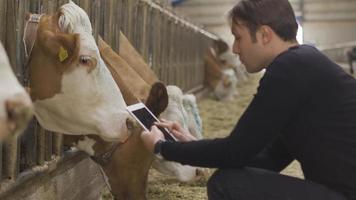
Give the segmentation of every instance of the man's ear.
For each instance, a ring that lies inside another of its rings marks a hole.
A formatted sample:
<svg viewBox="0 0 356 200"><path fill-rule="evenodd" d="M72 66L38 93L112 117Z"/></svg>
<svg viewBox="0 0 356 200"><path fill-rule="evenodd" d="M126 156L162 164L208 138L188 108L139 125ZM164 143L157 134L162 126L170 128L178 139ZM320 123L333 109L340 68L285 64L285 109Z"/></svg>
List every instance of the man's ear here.
<svg viewBox="0 0 356 200"><path fill-rule="evenodd" d="M262 40L262 44L265 45L269 43L272 39L273 30L268 26L264 25L263 24L260 28L260 31L259 29L261 36Z"/></svg>
<svg viewBox="0 0 356 200"><path fill-rule="evenodd" d="M44 53L46 54L53 59L58 61L60 63L64 64L68 64L74 61L74 59L78 57L79 53L79 40L79 35L77 34L53 33L55 32L49 31L44 31L40 33L39 34L39 43L42 47L44 49Z"/></svg>

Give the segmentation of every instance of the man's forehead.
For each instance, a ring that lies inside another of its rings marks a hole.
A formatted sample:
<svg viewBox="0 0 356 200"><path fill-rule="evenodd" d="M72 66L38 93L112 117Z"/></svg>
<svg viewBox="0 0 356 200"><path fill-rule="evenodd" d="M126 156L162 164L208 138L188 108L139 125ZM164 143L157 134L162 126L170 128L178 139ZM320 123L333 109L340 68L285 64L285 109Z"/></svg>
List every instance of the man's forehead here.
<svg viewBox="0 0 356 200"><path fill-rule="evenodd" d="M241 28L242 30L245 26L243 22L233 20L235 21L233 22L231 27L231 31L234 35L234 33L237 34L241 31Z"/></svg>

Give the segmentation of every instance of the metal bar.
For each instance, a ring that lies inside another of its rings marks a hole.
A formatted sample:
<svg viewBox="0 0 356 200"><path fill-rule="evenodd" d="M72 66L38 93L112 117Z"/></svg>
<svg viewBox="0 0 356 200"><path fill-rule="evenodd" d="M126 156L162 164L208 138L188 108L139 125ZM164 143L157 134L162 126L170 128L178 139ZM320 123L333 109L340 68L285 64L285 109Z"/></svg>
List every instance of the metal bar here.
<svg viewBox="0 0 356 200"><path fill-rule="evenodd" d="M57 156L62 156L63 154L63 134L55 133L53 133L53 154Z"/></svg>
<svg viewBox="0 0 356 200"><path fill-rule="evenodd" d="M37 125L35 131L37 138L37 164L39 165L43 165L45 161L46 150L46 136L45 129L43 129L37 122Z"/></svg>
<svg viewBox="0 0 356 200"><path fill-rule="evenodd" d="M18 138L12 138L7 142L3 145L5 146L3 150L4 150L4 160L5 162L3 166L3 178L13 181L16 180L17 176L19 172L19 161L18 163L19 157L19 153L18 155L19 149L19 142Z"/></svg>

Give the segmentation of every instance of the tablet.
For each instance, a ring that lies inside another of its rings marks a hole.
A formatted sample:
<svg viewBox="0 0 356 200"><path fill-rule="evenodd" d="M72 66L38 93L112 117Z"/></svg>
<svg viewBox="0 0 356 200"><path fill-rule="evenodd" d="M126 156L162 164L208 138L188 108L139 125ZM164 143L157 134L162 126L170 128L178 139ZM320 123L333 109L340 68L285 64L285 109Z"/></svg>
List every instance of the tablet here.
<svg viewBox="0 0 356 200"><path fill-rule="evenodd" d="M128 112L133 116L146 131L150 131L151 127L154 125L154 122L159 122L158 118L144 105L146 104L140 103L136 103L138 104L134 104L127 107ZM157 126L162 132L163 133L166 140L177 141L177 139L171 134L169 132L166 128L161 127Z"/></svg>

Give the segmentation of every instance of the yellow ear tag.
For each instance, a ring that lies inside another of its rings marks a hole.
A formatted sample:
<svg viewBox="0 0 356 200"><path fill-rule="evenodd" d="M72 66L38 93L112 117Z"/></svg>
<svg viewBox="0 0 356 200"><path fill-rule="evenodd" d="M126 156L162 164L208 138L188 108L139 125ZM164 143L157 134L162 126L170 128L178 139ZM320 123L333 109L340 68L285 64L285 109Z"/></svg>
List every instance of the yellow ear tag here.
<svg viewBox="0 0 356 200"><path fill-rule="evenodd" d="M63 62L67 57L68 59L68 53L66 49L61 46L59 50L59 55L58 55L60 63L61 62Z"/></svg>

